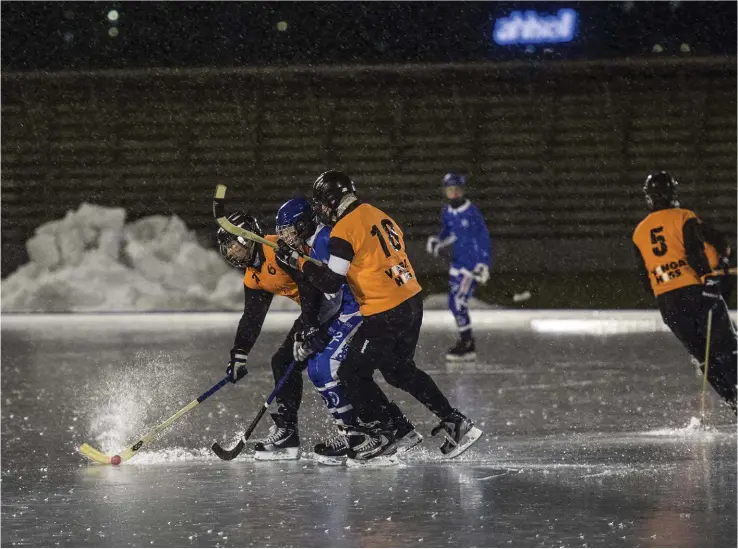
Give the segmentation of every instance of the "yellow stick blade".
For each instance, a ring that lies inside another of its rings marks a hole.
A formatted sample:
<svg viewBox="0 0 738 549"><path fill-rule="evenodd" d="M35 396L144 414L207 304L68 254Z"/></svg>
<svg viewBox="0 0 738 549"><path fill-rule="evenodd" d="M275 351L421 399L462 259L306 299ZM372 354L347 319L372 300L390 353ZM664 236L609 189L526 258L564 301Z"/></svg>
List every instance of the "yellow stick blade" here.
<svg viewBox="0 0 738 549"><path fill-rule="evenodd" d="M79 448L79 452L87 457L93 461L102 464L110 464L111 457L94 448L87 443L83 443Z"/></svg>

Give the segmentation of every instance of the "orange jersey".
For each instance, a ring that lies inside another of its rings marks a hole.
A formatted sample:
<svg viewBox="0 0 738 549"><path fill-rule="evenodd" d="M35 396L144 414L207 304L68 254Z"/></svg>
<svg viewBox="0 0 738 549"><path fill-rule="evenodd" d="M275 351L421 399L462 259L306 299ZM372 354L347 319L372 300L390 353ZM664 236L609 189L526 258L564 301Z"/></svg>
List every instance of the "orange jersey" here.
<svg viewBox="0 0 738 549"><path fill-rule="evenodd" d="M689 210L678 208L671 208L654 212L649 215L638 225L633 234L633 241L640 251L649 274L652 289L655 296L663 293L687 286L701 284L700 278L688 263L686 253L683 236L683 228L688 219L697 218L695 213Z"/></svg>
<svg viewBox="0 0 738 549"><path fill-rule="evenodd" d="M277 263L274 249L262 244L262 248L265 259L260 268L248 267L245 272L244 283L246 287L256 290L262 290L277 295L288 297L299 304L299 296L297 284L293 280ZM265 238L271 242L277 243L278 235L266 235Z"/></svg>
<svg viewBox="0 0 738 549"><path fill-rule="evenodd" d="M407 255L402 232L397 224L387 215L377 208L368 204L361 204L338 221L331 231L330 236L345 240L351 245L354 255L346 276L350 288L359 304L362 316L374 315L389 310L417 294L421 289Z"/></svg>

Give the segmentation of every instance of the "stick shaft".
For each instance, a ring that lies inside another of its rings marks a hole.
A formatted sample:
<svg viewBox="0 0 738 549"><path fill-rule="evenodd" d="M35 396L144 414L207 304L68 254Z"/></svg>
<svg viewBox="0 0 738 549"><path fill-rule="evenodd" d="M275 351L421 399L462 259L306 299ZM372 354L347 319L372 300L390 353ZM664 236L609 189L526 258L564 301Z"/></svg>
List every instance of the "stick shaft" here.
<svg viewBox="0 0 738 549"><path fill-rule="evenodd" d="M285 373L279 381L265 403L244 434L242 438L244 441L248 439L270 405L281 390L283 386L291 375L296 365L296 361L293 359Z"/></svg>
<svg viewBox="0 0 738 549"><path fill-rule="evenodd" d="M243 441L248 440L268 408L268 404L264 404L258 413L244 433L242 437Z"/></svg>
<svg viewBox="0 0 738 549"><path fill-rule="evenodd" d="M196 399L190 402L184 407L168 418L142 437L135 443L127 448L119 454L122 461L129 459L146 444L150 442L153 438L180 418L220 389L228 382L228 377L225 377L215 385L201 395Z"/></svg>
<svg viewBox="0 0 738 549"><path fill-rule="evenodd" d="M278 382L276 386L263 405L254 419L241 437L236 446L231 449L225 449L216 441L211 447L212 451L221 459L227 461L235 459L245 447L246 440L248 440L271 403L277 395L286 381L291 375L296 365L296 361L292 360L286 372Z"/></svg>
<svg viewBox="0 0 738 549"><path fill-rule="evenodd" d="M708 376L709 360L710 347L711 331L713 311L712 308L708 311L707 324L706 346L705 350L704 367L702 389L701 393L700 414L700 418L704 420L705 400Z"/></svg>

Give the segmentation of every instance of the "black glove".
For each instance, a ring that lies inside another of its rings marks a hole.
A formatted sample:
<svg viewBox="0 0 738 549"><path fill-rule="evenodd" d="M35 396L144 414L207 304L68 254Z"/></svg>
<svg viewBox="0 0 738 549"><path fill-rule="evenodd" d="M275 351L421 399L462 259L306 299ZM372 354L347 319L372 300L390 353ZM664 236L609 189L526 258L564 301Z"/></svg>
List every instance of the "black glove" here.
<svg viewBox="0 0 738 549"><path fill-rule="evenodd" d="M301 333L296 335L293 347L293 355L296 361L300 362L304 361L312 355L323 351L331 340L331 338L327 333L323 332L319 329L314 327L306 330Z"/></svg>
<svg viewBox="0 0 738 549"><path fill-rule="evenodd" d="M300 255L298 251L291 247L280 238L277 242L278 247L275 251L276 260L281 267L288 269L299 270L299 266L298 262Z"/></svg>
<svg viewBox="0 0 738 549"><path fill-rule="evenodd" d="M226 373L230 382L235 383L247 375L247 371L246 364L248 355L244 350L234 347L230 352L231 358L226 370Z"/></svg>
<svg viewBox="0 0 738 549"><path fill-rule="evenodd" d="M721 288L720 289L721 277L719 276L705 276L705 282L703 287L702 296L710 300L715 301L722 299Z"/></svg>
<svg viewBox="0 0 738 549"><path fill-rule="evenodd" d="M729 274L728 270L730 269L730 257L724 255L719 258L718 263L714 270L722 275L727 275Z"/></svg>

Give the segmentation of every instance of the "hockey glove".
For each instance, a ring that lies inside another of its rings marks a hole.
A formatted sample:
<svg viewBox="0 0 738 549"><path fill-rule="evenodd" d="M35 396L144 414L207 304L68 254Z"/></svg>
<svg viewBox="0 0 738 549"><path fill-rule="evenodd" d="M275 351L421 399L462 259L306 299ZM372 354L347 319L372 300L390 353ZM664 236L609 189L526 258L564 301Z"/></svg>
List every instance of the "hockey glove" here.
<svg viewBox="0 0 738 549"><path fill-rule="evenodd" d="M713 270L721 275L728 275L730 267L730 257L724 255L719 258L717 266Z"/></svg>
<svg viewBox="0 0 738 549"><path fill-rule="evenodd" d="M306 360L314 354L323 351L332 338L326 333L321 332L319 328L310 328L295 336L295 341L293 347L293 355L296 361L301 362Z"/></svg>
<svg viewBox="0 0 738 549"><path fill-rule="evenodd" d="M484 286L488 281L490 276L489 273L489 267L483 263L479 263L473 268L472 275L476 282Z"/></svg>
<svg viewBox="0 0 738 549"><path fill-rule="evenodd" d="M230 352L231 358L226 370L227 376L230 382L235 383L247 375L247 371L246 364L248 355L244 350L234 347Z"/></svg>
<svg viewBox="0 0 738 549"><path fill-rule="evenodd" d="M299 270L299 262L300 255L296 249L290 247L284 240L280 239L277 241L278 247L275 251L276 260L281 267L288 269Z"/></svg>
<svg viewBox="0 0 738 549"><path fill-rule="evenodd" d="M426 251L434 257L438 257L440 246L440 239L436 236L430 236L427 240L426 247Z"/></svg>
<svg viewBox="0 0 738 549"><path fill-rule="evenodd" d="M722 299L720 284L720 276L705 276L705 282L703 287L702 296L707 299L713 302L716 302Z"/></svg>

